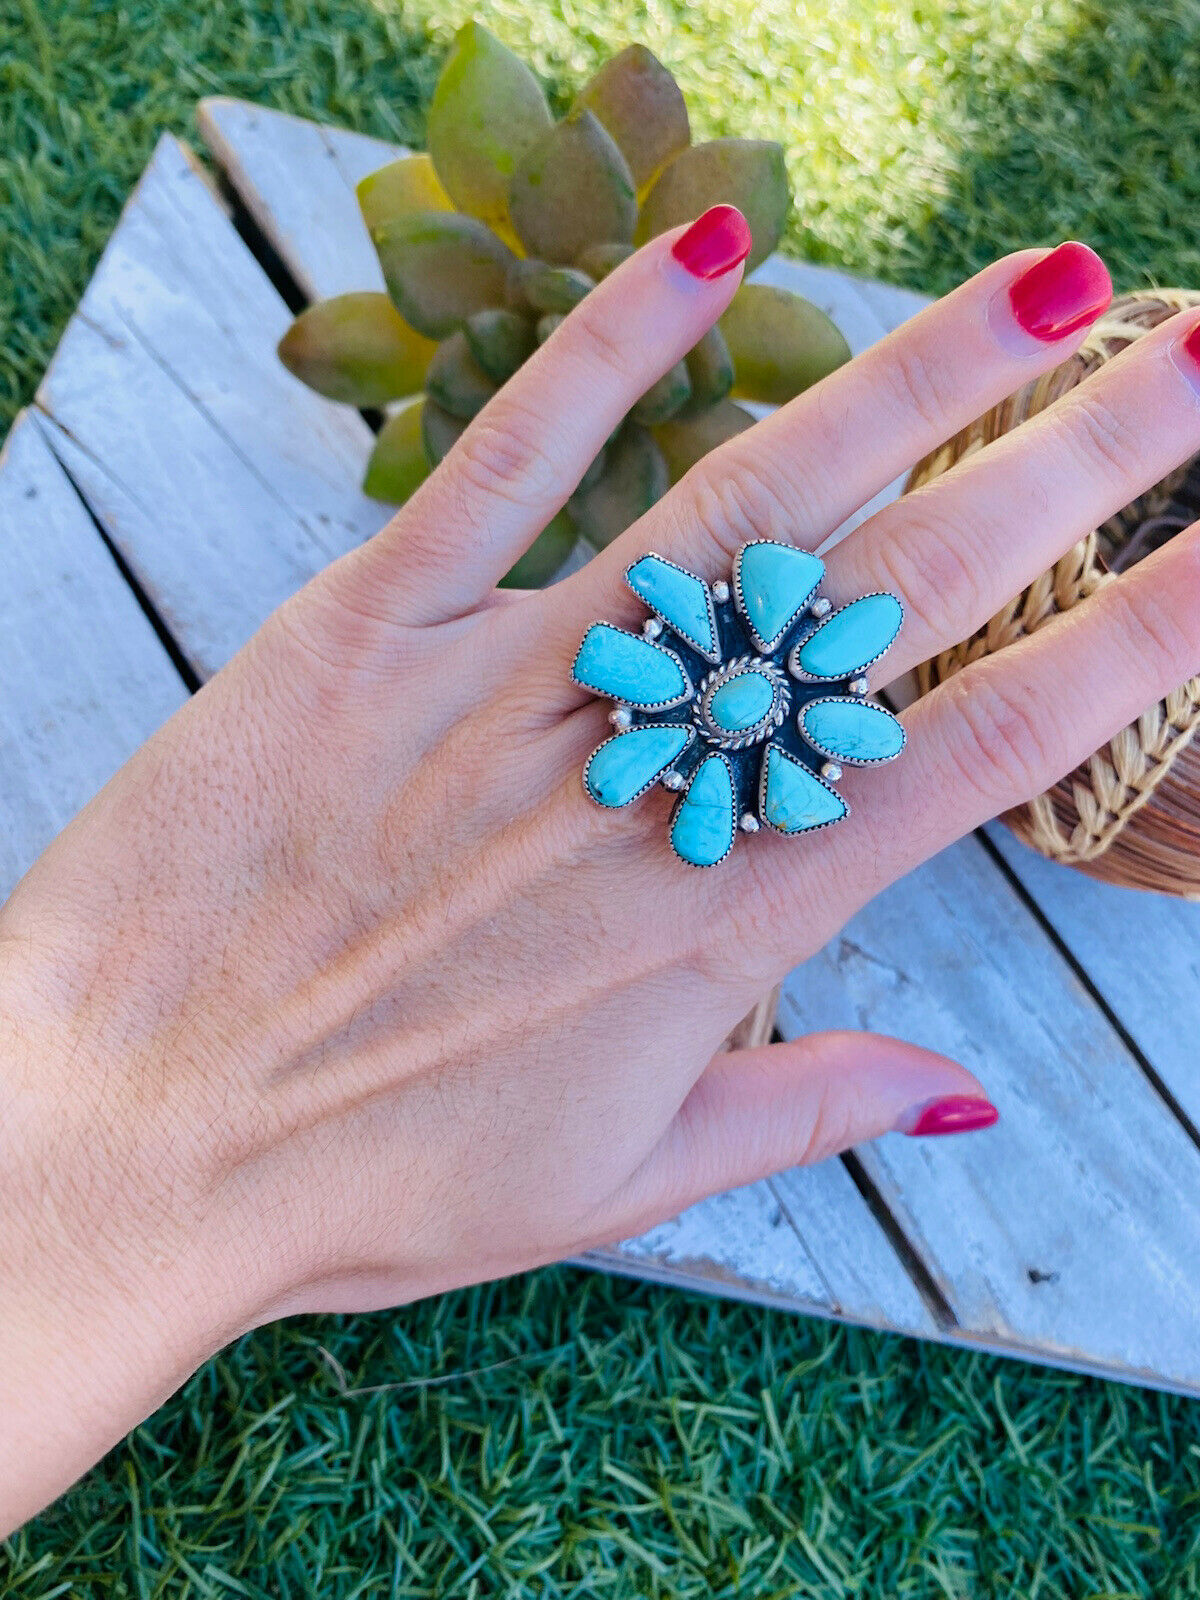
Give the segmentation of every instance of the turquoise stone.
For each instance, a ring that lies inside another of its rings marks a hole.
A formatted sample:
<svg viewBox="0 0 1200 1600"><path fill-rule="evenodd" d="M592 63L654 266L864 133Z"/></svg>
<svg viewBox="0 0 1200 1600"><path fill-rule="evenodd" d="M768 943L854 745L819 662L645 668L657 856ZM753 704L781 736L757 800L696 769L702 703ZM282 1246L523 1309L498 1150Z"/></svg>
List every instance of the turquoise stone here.
<svg viewBox="0 0 1200 1600"><path fill-rule="evenodd" d="M585 783L591 797L604 807L618 808L628 804L654 782L670 765L695 736L690 728L661 725L648 725L621 733L602 744L592 755L585 770Z"/></svg>
<svg viewBox="0 0 1200 1600"><path fill-rule="evenodd" d="M767 652L774 648L807 604L824 573L824 563L809 552L767 541L745 545L738 554L735 570L735 586L740 594L741 609L762 649Z"/></svg>
<svg viewBox="0 0 1200 1600"><path fill-rule="evenodd" d="M865 763L889 760L899 754L905 743L904 731L895 717L883 707L851 698L812 701L800 715L800 732L824 753L844 761Z"/></svg>
<svg viewBox="0 0 1200 1600"><path fill-rule="evenodd" d="M746 671L731 678L714 691L708 703L708 713L712 721L718 728L731 733L741 732L762 721L772 709L775 697L774 685L762 674L755 671Z"/></svg>
<svg viewBox="0 0 1200 1600"><path fill-rule="evenodd" d="M806 766L790 757L776 746L768 745L764 756L766 777L762 817L771 826L784 833L792 834L838 821L848 813L842 798L819 780Z"/></svg>
<svg viewBox="0 0 1200 1600"><path fill-rule="evenodd" d="M895 638L903 619L903 611L899 601L891 594L880 593L862 597L841 608L820 625L799 648L796 658L801 669L813 677L833 679L854 676L886 650Z"/></svg>
<svg viewBox="0 0 1200 1600"><path fill-rule="evenodd" d="M711 659L718 654L713 614L707 587L699 578L654 555L646 555L627 570L626 578L632 589L665 622L678 634Z"/></svg>
<svg viewBox="0 0 1200 1600"><path fill-rule="evenodd" d="M692 865L707 866L718 863L732 847L735 825L732 775L725 759L718 755L709 755L699 766L677 806L671 826L671 843L678 855Z"/></svg>
<svg viewBox="0 0 1200 1600"><path fill-rule="evenodd" d="M692 687L678 660L666 650L646 639L604 623L597 623L589 627L575 661L572 674L576 682L592 690L633 706L648 708L660 707L680 702L691 693Z"/></svg>

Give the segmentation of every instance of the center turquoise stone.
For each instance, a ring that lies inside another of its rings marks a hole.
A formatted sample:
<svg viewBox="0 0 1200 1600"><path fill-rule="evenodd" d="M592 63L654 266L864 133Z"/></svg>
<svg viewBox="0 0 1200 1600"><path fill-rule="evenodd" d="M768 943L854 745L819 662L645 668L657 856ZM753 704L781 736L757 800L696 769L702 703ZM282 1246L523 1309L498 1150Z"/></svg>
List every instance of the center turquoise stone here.
<svg viewBox="0 0 1200 1600"><path fill-rule="evenodd" d="M758 724L771 712L775 699L775 686L762 672L749 670L733 677L714 691L708 702L708 716L717 729L732 734L742 733Z"/></svg>

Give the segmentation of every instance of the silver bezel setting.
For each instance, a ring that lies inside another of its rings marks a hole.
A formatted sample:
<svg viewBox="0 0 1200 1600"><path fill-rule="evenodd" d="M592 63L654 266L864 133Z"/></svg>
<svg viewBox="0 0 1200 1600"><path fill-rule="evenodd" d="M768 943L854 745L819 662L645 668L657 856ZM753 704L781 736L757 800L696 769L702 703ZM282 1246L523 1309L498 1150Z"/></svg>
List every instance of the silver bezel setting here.
<svg viewBox="0 0 1200 1600"><path fill-rule="evenodd" d="M813 697L803 705L797 715L796 721L797 731L806 744L823 756L847 766L864 767L886 764L899 758L906 746L907 736L903 726L886 707L857 695L831 695ZM889 756L858 758L829 748L819 743L804 727L804 718L810 708L829 703L868 706L892 718L900 728L902 740L899 750Z"/></svg>
<svg viewBox="0 0 1200 1600"><path fill-rule="evenodd" d="M715 611L712 588L696 574L654 551L646 551L626 568L624 576L627 585L640 603L646 606L662 624L680 637L707 661L717 665L721 660L720 639ZM712 650L707 649L655 606L635 588L631 580L631 573L635 567L648 558L652 558L671 568L682 575L699 582L704 592L714 646Z"/></svg>
<svg viewBox="0 0 1200 1600"><path fill-rule="evenodd" d="M617 700L609 690L598 688L581 680L577 674L578 662L588 635L595 627L606 627L668 656L680 670L685 686L684 693L663 700L650 702L625 696L620 697L617 703L641 710L667 710L691 701L696 691L684 662L677 653L667 646L602 619L596 619L586 631L572 663L571 680L594 695Z"/></svg>
<svg viewBox="0 0 1200 1600"><path fill-rule="evenodd" d="M793 678L802 683L829 684L846 680L846 673L824 676L807 673L799 664L799 653L823 628L832 625L841 614L864 599L882 597L894 600L900 609L900 620L890 640L879 652L865 661L858 663L855 672L855 680L885 655L897 638L905 620L904 605L895 594L889 591L872 591L864 595L857 596L832 612L792 647L787 656L787 670Z"/></svg>
<svg viewBox="0 0 1200 1600"><path fill-rule="evenodd" d="M838 824L849 816L851 809L848 801L833 785L807 765L777 746L767 746L764 750L760 771L758 787L757 808L762 826L783 837L794 838L802 834L810 834ZM842 814L808 828L791 831L778 827L769 820L766 805L768 754L773 747L781 759L792 762L804 768L816 782L837 798L844 808Z"/></svg>
<svg viewBox="0 0 1200 1600"><path fill-rule="evenodd" d="M733 751L744 749L768 737L782 725L788 714L790 698L786 675L775 663L745 654L725 664L706 675L698 687L693 705L693 718L702 739L721 749ZM709 707L713 695L729 681L752 672L767 679L775 692L770 712L749 728L736 733L723 730L710 720Z"/></svg>
<svg viewBox="0 0 1200 1600"><path fill-rule="evenodd" d="M671 770L676 762L690 749L696 738L695 729L687 722L655 724L659 727L678 728L687 735L680 750L626 801L617 806L609 806L597 798L589 787L588 778L592 763L606 747L632 730L623 730L604 739L589 755L582 770L582 777L585 794L592 803L607 811L619 810L645 795L659 783L666 771Z"/></svg>
<svg viewBox="0 0 1200 1600"><path fill-rule="evenodd" d="M730 854L738 836L737 785L732 765L724 753L717 751L708 751L692 772L672 811L668 834L668 839L673 853L684 865L697 870L704 870L721 864ZM675 822L690 792L691 787L709 759L719 759L725 767L729 778L731 798L730 812L732 823L729 842L723 854L712 862L700 863L690 861L675 848L673 837Z"/></svg>
<svg viewBox="0 0 1200 1600"><path fill-rule="evenodd" d="M809 608L824 576L824 564L806 597L796 608L784 625L772 639L764 639L753 625L747 613L741 577L742 560L747 549L763 545L769 545L789 551L813 555L813 552L802 551L800 546L790 545L781 540L769 539L750 540L740 547L735 557L732 571L733 591L736 607L746 629L759 652L766 656L774 652L792 627L803 617Z"/></svg>

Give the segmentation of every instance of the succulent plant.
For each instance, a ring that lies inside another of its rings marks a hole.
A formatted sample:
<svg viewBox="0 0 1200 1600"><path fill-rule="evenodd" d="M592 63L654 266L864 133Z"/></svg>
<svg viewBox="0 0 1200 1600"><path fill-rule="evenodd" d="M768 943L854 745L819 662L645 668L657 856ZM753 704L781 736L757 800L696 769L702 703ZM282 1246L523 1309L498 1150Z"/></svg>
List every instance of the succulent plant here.
<svg viewBox="0 0 1200 1600"><path fill-rule="evenodd" d="M727 138L692 144L686 104L672 75L646 48L633 44L605 63L579 92L564 119L555 122L542 89L529 67L474 21L459 30L436 87L428 120L428 152L399 159L361 181L359 203L380 261L387 292L348 293L313 305L298 317L279 344L279 356L295 375L329 398L387 413L366 470L365 492L401 504L448 451L469 421L583 298L640 243L722 201L737 204L755 236L748 271L777 246L791 201L782 148L773 142ZM641 398L592 464L564 512L557 515L505 582L534 586L553 576L580 538L598 549L622 532L709 450L754 422L741 400L783 403L844 361L850 352L836 327L812 304L780 288L746 282L717 326Z"/></svg>

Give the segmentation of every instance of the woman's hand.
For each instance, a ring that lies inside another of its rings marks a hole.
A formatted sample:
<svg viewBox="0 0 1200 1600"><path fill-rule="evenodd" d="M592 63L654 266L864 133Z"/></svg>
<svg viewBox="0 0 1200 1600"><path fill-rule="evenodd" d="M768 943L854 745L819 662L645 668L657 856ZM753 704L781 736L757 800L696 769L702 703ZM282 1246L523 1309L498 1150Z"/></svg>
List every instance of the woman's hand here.
<svg viewBox="0 0 1200 1600"><path fill-rule="evenodd" d="M569 680L581 634L595 617L637 627L643 612L621 575L647 549L717 579L742 541L765 535L811 547L914 460L1071 350L1109 295L1104 268L1080 245L1005 258L792 404L719 450L586 569L545 592L515 595L493 587L564 500L630 404L716 321L740 279L741 220L724 214L654 241L597 288L477 419L440 468L380 535L311 582L113 779L27 875L0 918L0 1527L13 1525L66 1485L223 1341L288 1311L374 1308L544 1262L641 1229L706 1194L893 1130L935 1126L944 1099L968 1127L992 1113L966 1071L911 1044L834 1034L741 1053L718 1053L729 1028L785 971L820 947L872 894L987 817L1034 795L1200 665L1200 543L1193 529L1036 637L967 669L907 712L908 752L895 766L843 782L854 812L841 826L794 840L759 833L712 873L686 869L664 843L666 795L607 812L584 795L581 764L606 733L605 710ZM1191 315L1179 315L1033 421L862 526L829 555L826 591L835 602L881 587L901 595L908 620L885 664L893 677L973 630L1079 537L1200 447Z"/></svg>

